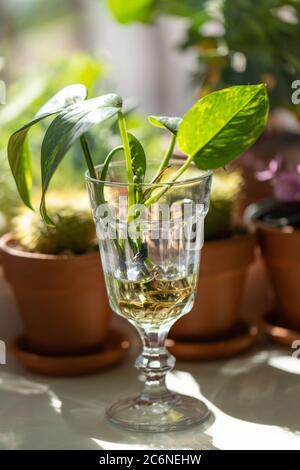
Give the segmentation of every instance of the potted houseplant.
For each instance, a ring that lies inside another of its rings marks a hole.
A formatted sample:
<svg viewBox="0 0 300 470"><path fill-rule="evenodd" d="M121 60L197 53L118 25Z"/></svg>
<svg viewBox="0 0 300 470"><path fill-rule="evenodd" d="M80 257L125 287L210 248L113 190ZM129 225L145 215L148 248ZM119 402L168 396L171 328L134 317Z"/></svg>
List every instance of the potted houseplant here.
<svg viewBox="0 0 300 470"><path fill-rule="evenodd" d="M236 227L234 219L234 210L236 198L240 192L242 184L242 178L239 172L215 173L211 193L210 207L204 226L205 243L202 251L201 270L199 275L198 288L194 306L190 314L181 318L172 328L169 336L175 340L175 344L170 342L171 351L178 357L189 359L210 359L228 356L244 349L252 343L254 336L254 329L250 326L242 326L241 317L241 303L248 271L254 258L255 236L240 228ZM239 334L235 335L238 328Z"/></svg>
<svg viewBox="0 0 300 470"><path fill-rule="evenodd" d="M299 332L300 328L300 317L299 313L300 305L299 285L300 267L299 249L300 241L300 170L299 159L295 154L293 159L285 160L279 155L272 160L267 168L257 173L260 180L270 180L274 190L274 197L254 204L247 208L245 215L247 221L254 222L258 232L262 252L276 296L275 316L271 321L279 326L280 322L287 328L293 329ZM289 336L285 330L286 343L289 342ZM276 336L276 329L269 330Z"/></svg>
<svg viewBox="0 0 300 470"><path fill-rule="evenodd" d="M73 85L62 90L35 115L31 121L16 131L10 138L8 146L8 158L20 194L25 204L32 208L30 185L30 155L26 139L29 128L50 115L58 114L46 130L41 149L42 191L40 212L47 225L55 225L55 221L47 209L46 194L52 177L61 161L75 141L79 138L88 169L86 177L93 212L110 303L114 310L135 325L143 339L143 351L135 366L146 375L145 391L140 396L118 401L106 411L112 421L134 430L155 431L176 430L207 419L209 411L204 403L190 397L170 393L165 384L165 374L174 367L174 359L164 347L166 336L172 324L182 315L190 311L193 303L198 272L204 218L208 209L212 169L223 167L253 144L264 128L268 114L268 99L265 84L234 87L218 91L196 102L183 117L149 116L150 124L169 130L171 134L170 145L160 162L148 162L144 149L137 137L127 131L123 102L120 96L112 94L86 100L86 88L81 85ZM86 134L91 127L117 117L122 143L110 151L102 165L94 166ZM179 148L186 156L182 159L171 159L176 140ZM112 157L121 152L125 157L114 162ZM82 277L90 277L87 271Z"/></svg>
<svg viewBox="0 0 300 470"><path fill-rule="evenodd" d="M73 375L91 372L101 369L101 351L108 338L111 316L104 284L103 274L98 259L94 225L90 212L87 199L80 193L67 194L63 192L50 195L49 208L56 226L46 226L38 214L27 209L23 211L12 220L12 231L1 238L1 252L4 274L14 292L24 326L24 337L16 339L13 350L23 363L37 372L54 375ZM82 276L82 272L87 272L88 276ZM97 353L100 358L97 362Z"/></svg>

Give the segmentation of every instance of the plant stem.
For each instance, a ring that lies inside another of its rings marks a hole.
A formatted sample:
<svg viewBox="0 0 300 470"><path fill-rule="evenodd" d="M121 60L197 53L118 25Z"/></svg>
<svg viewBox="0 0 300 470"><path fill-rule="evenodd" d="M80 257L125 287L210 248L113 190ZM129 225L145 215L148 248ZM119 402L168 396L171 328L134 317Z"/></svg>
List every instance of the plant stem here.
<svg viewBox="0 0 300 470"><path fill-rule="evenodd" d="M172 156L175 145L176 139L176 135L174 134L173 133L169 145L164 156L162 162L159 167L156 174L152 180L151 184L152 183L155 181L158 176L162 171L168 164L171 157Z"/></svg>
<svg viewBox="0 0 300 470"><path fill-rule="evenodd" d="M91 155L85 135L86 134L82 134L80 137L80 142L85 158L89 172L91 178L97 179L95 170Z"/></svg>
<svg viewBox="0 0 300 470"><path fill-rule="evenodd" d="M128 209L127 207L128 214L130 209L135 203L135 194L134 175L132 165L130 146L127 132L125 119L121 111L119 111L118 116L118 120L120 133L124 149L126 167L128 187ZM140 248L141 242L136 242L132 241L132 248L135 254L139 252ZM128 223L134 219L134 215L128 215L127 220ZM131 240L128 233L129 241Z"/></svg>
<svg viewBox="0 0 300 470"><path fill-rule="evenodd" d="M193 156L189 156L191 157L188 157L184 164L180 167L172 178L165 186L160 189L160 191L147 199L144 203L145 206L148 207L152 204L154 203L169 189L170 185L168 183L172 183L176 181L184 172L193 160Z"/></svg>
<svg viewBox="0 0 300 470"><path fill-rule="evenodd" d="M120 133L124 149L126 167L128 186L128 211L135 202L134 185L133 186L134 180L133 181L134 176L132 166L131 155L129 141L124 117L121 111L119 111L118 116L118 120Z"/></svg>
<svg viewBox="0 0 300 470"><path fill-rule="evenodd" d="M111 150L106 157L103 165L99 179L98 191L98 195L100 203L104 203L105 202L104 197L104 188L108 170L109 169L109 165L112 159L115 154L116 153L121 150L124 150L124 146L120 145Z"/></svg>

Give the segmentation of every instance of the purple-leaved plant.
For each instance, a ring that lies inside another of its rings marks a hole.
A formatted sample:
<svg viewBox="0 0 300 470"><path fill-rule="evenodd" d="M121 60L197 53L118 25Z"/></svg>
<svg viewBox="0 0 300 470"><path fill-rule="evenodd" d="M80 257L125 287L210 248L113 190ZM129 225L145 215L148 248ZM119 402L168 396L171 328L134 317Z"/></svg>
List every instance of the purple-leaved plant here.
<svg viewBox="0 0 300 470"><path fill-rule="evenodd" d="M286 167L283 157L280 155L276 155L269 163L268 167L262 170L256 171L255 174L257 179L262 182L270 180L274 188L274 196L278 201L287 202L300 202L300 163L296 163L292 166Z"/></svg>
<svg viewBox="0 0 300 470"><path fill-rule="evenodd" d="M263 182L270 181L273 186L275 199L282 202L300 202L300 155L297 163L288 164L281 154L276 155L269 163L267 167L263 167L263 162L257 159L252 152L248 152L244 159L244 163L252 169L257 180Z"/></svg>

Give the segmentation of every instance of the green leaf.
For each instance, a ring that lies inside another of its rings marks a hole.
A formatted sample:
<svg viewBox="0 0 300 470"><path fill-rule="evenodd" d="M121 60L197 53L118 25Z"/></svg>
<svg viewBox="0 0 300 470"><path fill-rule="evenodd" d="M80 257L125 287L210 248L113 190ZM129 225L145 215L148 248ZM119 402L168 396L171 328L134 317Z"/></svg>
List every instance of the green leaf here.
<svg viewBox="0 0 300 470"><path fill-rule="evenodd" d="M146 157L145 152L142 145L139 141L133 134L127 132L128 136L131 155L132 167L134 175L138 176L138 177L141 183L144 179L145 174L146 170Z"/></svg>
<svg viewBox="0 0 300 470"><path fill-rule="evenodd" d="M45 222L51 224L51 221L47 215L45 204L45 195L52 177L57 167L74 142L91 127L104 121L116 115L119 111L122 105L122 100L117 94L110 94L84 101L70 106L64 110L55 118L46 131L42 145L41 154L42 184L42 196L40 210L42 216Z"/></svg>
<svg viewBox="0 0 300 470"><path fill-rule="evenodd" d="M181 151L192 157L199 168L204 170L223 167L253 144L264 129L268 115L268 98L266 88L264 84L255 85L235 86L212 93L201 99L186 113L178 129L178 146Z"/></svg>
<svg viewBox="0 0 300 470"><path fill-rule="evenodd" d="M8 143L8 158L11 170L15 180L19 194L25 204L31 209L31 188L32 182L31 159L30 151L27 139L28 132L33 125L46 118L59 112L67 106L75 102L86 99L87 89L82 85L79 84L66 87L56 94L40 109L30 121L15 132L11 136Z"/></svg>
<svg viewBox="0 0 300 470"><path fill-rule="evenodd" d="M161 0L155 4L158 11L161 15L190 17L195 22L203 12L205 8L205 0Z"/></svg>
<svg viewBox="0 0 300 470"><path fill-rule="evenodd" d="M148 23L153 19L156 14L165 15L190 17L195 21L202 12L205 5L205 0L145 0L108 0L108 5L116 20L122 23L139 22Z"/></svg>
<svg viewBox="0 0 300 470"><path fill-rule="evenodd" d="M136 21L145 23L150 21L153 15L154 11L153 7L154 3L154 0L108 0L108 5L112 13L117 21L124 24Z"/></svg>
<svg viewBox="0 0 300 470"><path fill-rule="evenodd" d="M74 84L65 87L58 92L48 101L42 106L36 114L34 118L45 116L51 113L57 112L64 108L74 104L74 103L81 102L85 100L87 96L87 90L85 86L81 84Z"/></svg>
<svg viewBox="0 0 300 470"><path fill-rule="evenodd" d="M179 126L182 120L182 119L178 117L158 116L154 116L152 115L148 117L149 122L154 126L161 128L165 128L175 135L177 134Z"/></svg>

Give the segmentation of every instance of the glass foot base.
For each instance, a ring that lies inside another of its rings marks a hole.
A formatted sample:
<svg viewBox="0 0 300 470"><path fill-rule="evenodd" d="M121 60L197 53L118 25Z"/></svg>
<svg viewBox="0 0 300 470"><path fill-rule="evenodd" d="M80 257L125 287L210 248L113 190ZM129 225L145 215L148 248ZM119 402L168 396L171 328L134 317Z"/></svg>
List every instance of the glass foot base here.
<svg viewBox="0 0 300 470"><path fill-rule="evenodd" d="M204 422L210 416L210 411L204 403L194 398L173 393L169 399L161 401L147 401L141 396L120 400L109 407L106 411L108 418L113 422L126 428L134 431L159 432L181 430L193 424Z"/></svg>

